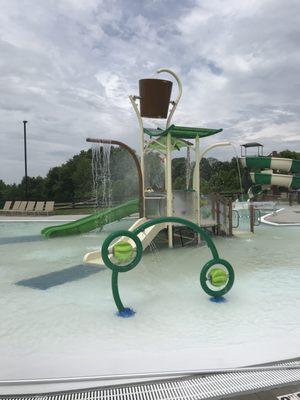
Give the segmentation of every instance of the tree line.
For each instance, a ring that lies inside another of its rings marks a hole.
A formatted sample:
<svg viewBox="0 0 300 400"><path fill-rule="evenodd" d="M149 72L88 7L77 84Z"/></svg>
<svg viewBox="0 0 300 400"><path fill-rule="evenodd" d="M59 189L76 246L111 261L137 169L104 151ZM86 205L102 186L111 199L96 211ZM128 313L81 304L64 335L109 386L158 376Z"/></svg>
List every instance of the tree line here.
<svg viewBox="0 0 300 400"><path fill-rule="evenodd" d="M92 168L92 149L82 151L63 164L50 169L46 176L28 177L27 184L27 200L53 200L58 203L85 201L94 199L94 192ZM215 193L237 193L241 191L237 162L235 158L230 161L220 161L214 158L203 158L201 162L201 190L202 194ZM114 202L120 202L138 196L138 177L135 165L129 154L123 148L112 147L110 153L110 169L112 198ZM155 190L162 190L164 186L164 165L158 154L151 153L146 156L145 185ZM0 178L0 201L3 205L4 200L25 200L25 178L18 184L7 184ZM173 189L186 189L186 179L187 165L185 157L173 158L172 165ZM276 154L277 156L296 159L300 159L300 153L286 150ZM192 186L191 179L188 186Z"/></svg>

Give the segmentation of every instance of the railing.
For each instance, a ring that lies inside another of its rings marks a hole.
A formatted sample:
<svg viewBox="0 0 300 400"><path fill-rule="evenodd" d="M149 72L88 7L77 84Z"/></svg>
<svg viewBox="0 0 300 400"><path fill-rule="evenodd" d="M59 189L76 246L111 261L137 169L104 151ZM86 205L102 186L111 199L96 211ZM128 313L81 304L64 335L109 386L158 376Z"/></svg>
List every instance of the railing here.
<svg viewBox="0 0 300 400"><path fill-rule="evenodd" d="M236 210L232 210L232 216L236 216L236 224L233 224L232 222L232 228L235 229L239 227L240 223L240 215L238 211Z"/></svg>
<svg viewBox="0 0 300 400"><path fill-rule="evenodd" d="M259 226L261 223L261 210L254 208L254 226Z"/></svg>
<svg viewBox="0 0 300 400"><path fill-rule="evenodd" d="M88 209L86 208L92 209L96 209L94 210L101 208L101 206L97 205L95 199L90 199L92 200L83 200L81 201L79 200L71 202L55 202L55 211L71 210L75 210ZM111 207L114 207L119 205L130 200L132 200L132 197L125 197L120 201L112 201L111 203ZM108 207L104 207L102 208L106 208Z"/></svg>
<svg viewBox="0 0 300 400"><path fill-rule="evenodd" d="M215 233L218 235L232 236L233 222L233 218L232 201L231 197L225 197L215 194L211 196L212 208L212 216L216 223L217 228Z"/></svg>
<svg viewBox="0 0 300 400"><path fill-rule="evenodd" d="M300 204L300 191L292 191L288 193L288 198L289 204L291 207L294 203L299 204Z"/></svg>

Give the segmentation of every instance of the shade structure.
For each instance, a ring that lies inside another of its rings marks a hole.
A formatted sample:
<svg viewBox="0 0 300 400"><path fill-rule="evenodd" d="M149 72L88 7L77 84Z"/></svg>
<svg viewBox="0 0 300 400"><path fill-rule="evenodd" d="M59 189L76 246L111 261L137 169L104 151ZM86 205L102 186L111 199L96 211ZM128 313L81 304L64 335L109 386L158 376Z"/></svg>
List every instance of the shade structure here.
<svg viewBox="0 0 300 400"><path fill-rule="evenodd" d="M168 128L164 130L159 128L155 129L150 129L144 128L144 132L151 137L161 137L166 136L169 132L172 138L190 139L194 139L198 136L200 138L210 136L222 132L223 129L198 128L196 127L185 127L172 125Z"/></svg>
<svg viewBox="0 0 300 400"><path fill-rule="evenodd" d="M150 142L147 147L147 151L157 151L157 152L165 154L167 150L167 138L166 136L162 136L157 139ZM175 150L179 151L180 149L185 148L192 146L192 143L189 142L185 140L178 138L173 138L172 136L171 141L171 151L175 151Z"/></svg>

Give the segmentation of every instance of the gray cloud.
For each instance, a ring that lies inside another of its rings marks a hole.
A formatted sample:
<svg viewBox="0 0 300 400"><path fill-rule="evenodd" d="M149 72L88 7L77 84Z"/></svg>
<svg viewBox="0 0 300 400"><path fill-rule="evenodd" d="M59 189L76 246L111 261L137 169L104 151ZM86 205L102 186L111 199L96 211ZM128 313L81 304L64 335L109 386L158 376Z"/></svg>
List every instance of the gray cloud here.
<svg viewBox="0 0 300 400"><path fill-rule="evenodd" d="M127 96L138 92L138 79L152 75L157 68L164 66L174 69L182 78L185 91L173 121L179 124L225 128L221 136L203 140L204 144L230 138L236 145L252 140L264 142L267 151L289 147L300 151L299 119L300 55L300 3L296 0L251 0L243 2L236 0L167 1L157 0L144 2L125 0L104 1L96 0L46 0L8 1L0 0L0 178L10 182L19 181L23 174L22 119L28 119L28 154L30 175L46 174L49 168L64 161L87 146L84 139L88 136L100 137L113 137L124 140L138 149L137 124ZM229 151L214 154L224 157L232 155Z"/></svg>

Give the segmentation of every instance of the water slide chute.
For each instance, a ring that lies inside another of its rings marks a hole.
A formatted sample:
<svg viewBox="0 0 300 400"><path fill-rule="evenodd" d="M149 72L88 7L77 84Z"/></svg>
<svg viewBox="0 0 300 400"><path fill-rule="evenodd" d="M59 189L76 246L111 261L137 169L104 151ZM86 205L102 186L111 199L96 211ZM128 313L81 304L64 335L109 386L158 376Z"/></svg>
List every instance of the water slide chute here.
<svg viewBox="0 0 300 400"><path fill-rule="evenodd" d="M250 176L252 184L248 192L250 198L255 196L263 191L263 187L268 186L278 186L290 189L300 189L300 176L292 175L300 172L300 160L295 160L286 158L259 156L251 156L249 157L241 157L240 160L242 166L249 169L263 170L260 172L250 172ZM290 173L290 175L278 173L273 173L273 170Z"/></svg>
<svg viewBox="0 0 300 400"><path fill-rule="evenodd" d="M277 186L294 189L299 189L300 187L300 176L291 175L277 174L270 173L264 172L260 172L262 173L250 173L250 175L252 182L259 185L276 186Z"/></svg>
<svg viewBox="0 0 300 400"><path fill-rule="evenodd" d="M41 233L47 238L72 235L85 233L104 226L104 225L112 222L117 221L134 213L138 212L139 208L139 200L135 199L122 204L104 211L100 211L75 221L70 222L60 225L52 226L44 228Z"/></svg>
<svg viewBox="0 0 300 400"><path fill-rule="evenodd" d="M240 161L243 167L247 167L250 169L256 168L263 169L269 169L282 171L292 173L296 173L300 172L300 160L295 160L286 158L272 157L259 156L257 157L240 157Z"/></svg>

